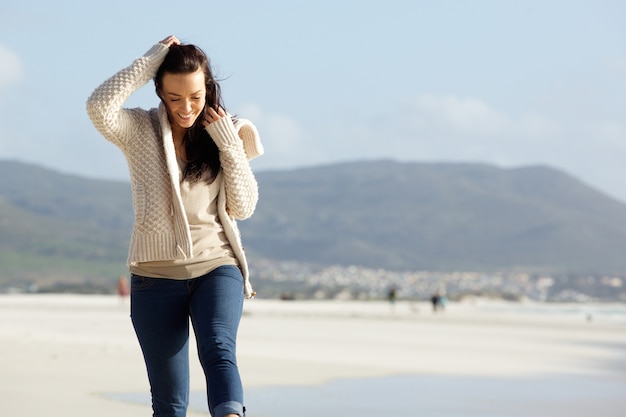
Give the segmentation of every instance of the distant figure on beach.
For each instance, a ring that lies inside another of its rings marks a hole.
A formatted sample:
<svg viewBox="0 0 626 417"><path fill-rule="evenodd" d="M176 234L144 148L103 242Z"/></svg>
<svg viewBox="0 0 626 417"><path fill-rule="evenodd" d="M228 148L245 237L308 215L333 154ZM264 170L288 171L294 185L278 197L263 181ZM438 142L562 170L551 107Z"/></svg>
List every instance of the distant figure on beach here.
<svg viewBox="0 0 626 417"><path fill-rule="evenodd" d="M390 308L391 306L392 313L395 313L395 308L397 297L397 287L392 285L389 290L387 296L388 301L390 304Z"/></svg>
<svg viewBox="0 0 626 417"><path fill-rule="evenodd" d="M440 310L444 311L448 302L448 299L446 295L440 295L439 298L439 303L438 303Z"/></svg>
<svg viewBox="0 0 626 417"><path fill-rule="evenodd" d="M129 287L127 278L123 275L120 275L117 283L116 290L118 295L122 301L125 301L126 297L128 297L130 292L129 291Z"/></svg>
<svg viewBox="0 0 626 417"><path fill-rule="evenodd" d="M433 312L437 313L436 312L445 310L447 299L444 295L441 295L438 291L431 296L431 301Z"/></svg>
<svg viewBox="0 0 626 417"><path fill-rule="evenodd" d="M214 77L207 57L198 46L182 44L175 36L169 36L154 45L142 56L98 86L87 101L87 112L94 125L103 136L122 150L129 167L135 219L129 251L131 318L144 358L151 390L153 412L155 416L184 417L188 406L189 392L189 322L193 326L199 355L206 379L209 412L215 417L243 417L245 412L242 384L236 358L236 340L244 299L254 297L248 275L248 267L236 221L251 217L258 201L257 183L248 161L262 154L263 150L256 128L250 121L232 116L225 110L218 81ZM122 107L129 97L152 79L160 102L158 108L146 109Z"/></svg>

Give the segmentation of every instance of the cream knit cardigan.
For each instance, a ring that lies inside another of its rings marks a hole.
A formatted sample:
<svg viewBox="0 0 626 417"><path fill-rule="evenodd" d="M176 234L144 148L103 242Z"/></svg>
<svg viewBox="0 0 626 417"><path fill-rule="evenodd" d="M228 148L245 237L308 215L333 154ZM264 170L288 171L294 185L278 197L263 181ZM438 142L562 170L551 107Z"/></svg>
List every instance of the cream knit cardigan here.
<svg viewBox="0 0 626 417"><path fill-rule="evenodd" d="M129 96L153 78L168 52L169 48L160 43L155 45L144 55L97 87L87 101L87 112L97 130L108 140L121 149L128 163L135 216L128 257L128 265L142 262L192 257L193 249L189 225L181 197L179 171L169 121L163 104L150 110L121 108ZM256 127L246 119L238 119L234 124L230 117L223 117L207 126L207 130L219 148L223 179L218 197L218 214L228 240L237 259L244 278L244 293L247 299L255 296L250 284L248 267L236 221L246 219L253 214L258 198L257 182L249 165L249 160L264 153Z"/></svg>

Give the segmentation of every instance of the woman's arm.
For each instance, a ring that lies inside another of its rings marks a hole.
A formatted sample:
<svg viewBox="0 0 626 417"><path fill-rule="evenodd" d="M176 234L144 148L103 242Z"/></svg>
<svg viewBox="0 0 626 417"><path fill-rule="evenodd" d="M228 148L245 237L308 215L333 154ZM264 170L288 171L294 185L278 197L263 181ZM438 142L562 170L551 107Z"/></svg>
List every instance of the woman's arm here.
<svg viewBox="0 0 626 417"><path fill-rule="evenodd" d="M132 93L136 91L152 79L169 50L169 46L177 40L171 36L151 47L142 57L137 59L128 67L115 74L95 89L88 99L86 104L87 112L96 129L108 140L119 146L123 146L132 135L139 116L140 110L136 109L123 109L122 107Z"/></svg>
<svg viewBox="0 0 626 417"><path fill-rule="evenodd" d="M250 167L244 146L244 141L238 135L232 119L220 108L217 113L214 109L209 109L209 118L205 124L206 128L220 150L220 159L224 177L226 196L226 205L229 215L235 219L242 220L250 217L254 212L258 199L258 184ZM257 138L258 146L262 153L262 148Z"/></svg>

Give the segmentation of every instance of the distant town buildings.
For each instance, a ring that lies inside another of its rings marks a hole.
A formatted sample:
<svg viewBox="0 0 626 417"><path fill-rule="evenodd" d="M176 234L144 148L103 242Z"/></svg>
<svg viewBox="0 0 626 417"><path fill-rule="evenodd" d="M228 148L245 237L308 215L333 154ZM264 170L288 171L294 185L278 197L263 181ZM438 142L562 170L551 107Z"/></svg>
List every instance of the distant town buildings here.
<svg viewBox="0 0 626 417"><path fill-rule="evenodd" d="M397 288L397 299L420 300L429 300L434 293L441 294L453 301L468 297L476 296L516 300L528 299L538 301L566 302L609 301L626 301L626 290L623 277L611 276L587 276L532 274L524 272L444 272L422 271L391 271L383 269L372 269L355 266L316 266L303 263L262 260L252 260L250 264L255 288L261 297L270 298L299 299L349 299L362 300L386 298L390 287Z"/></svg>
<svg viewBox="0 0 626 417"><path fill-rule="evenodd" d="M516 271L480 272L395 271L354 266L329 266L290 261L279 261L252 258L249 263L253 286L259 298L291 300L306 299L331 300L388 300L390 287L395 289L395 300L427 301L438 295L452 302L474 297L479 297L517 301L527 300L550 302L626 302L626 276L607 276L529 273ZM116 276L109 282L86 280L82 282L56 282L52 285L44 286L26 282L21 287L14 282L10 285L0 286L0 293L91 293L104 294L116 292Z"/></svg>

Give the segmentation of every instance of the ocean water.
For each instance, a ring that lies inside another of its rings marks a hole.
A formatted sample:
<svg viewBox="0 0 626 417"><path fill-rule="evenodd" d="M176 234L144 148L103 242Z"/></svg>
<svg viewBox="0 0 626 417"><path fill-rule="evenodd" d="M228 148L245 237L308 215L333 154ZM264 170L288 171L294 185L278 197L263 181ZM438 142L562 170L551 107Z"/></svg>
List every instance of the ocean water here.
<svg viewBox="0 0 626 417"><path fill-rule="evenodd" d="M475 311L486 314L501 315L513 315L531 317L537 317L554 318L575 321L584 320L626 325L626 303L540 303L536 302L518 303L494 302L480 303L475 307Z"/></svg>
<svg viewBox="0 0 626 417"><path fill-rule="evenodd" d="M626 382L625 378L573 375L561 375L538 378L499 378L415 375L381 378L336 380L326 384L310 386L284 386L246 389L247 417L377 417L394 415L409 417L594 417L624 417L626 412ZM149 394L112 393L106 395L114 400L150 404ZM190 396L190 410L207 411L205 393L193 391Z"/></svg>

